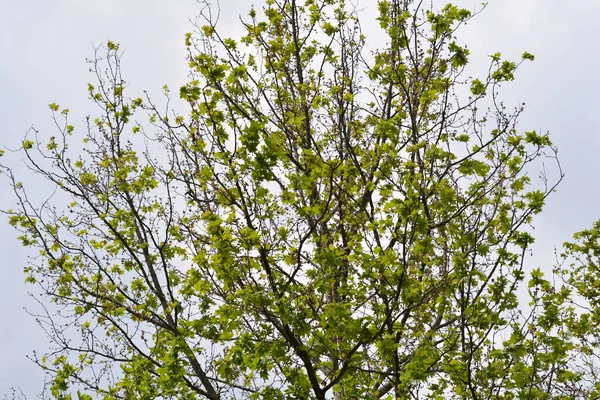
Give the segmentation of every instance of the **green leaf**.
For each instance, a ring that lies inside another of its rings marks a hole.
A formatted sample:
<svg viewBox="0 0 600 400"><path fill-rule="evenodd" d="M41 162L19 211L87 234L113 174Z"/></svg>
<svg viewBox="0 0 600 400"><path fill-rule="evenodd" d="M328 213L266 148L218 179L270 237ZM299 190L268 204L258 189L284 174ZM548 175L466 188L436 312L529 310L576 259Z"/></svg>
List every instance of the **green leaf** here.
<svg viewBox="0 0 600 400"><path fill-rule="evenodd" d="M477 96L484 94L486 87L487 86L478 79L474 79L471 84L471 89L470 87L471 93L472 93Z"/></svg>
<svg viewBox="0 0 600 400"><path fill-rule="evenodd" d="M533 54L526 52L525 51L522 55L522 59L527 60L534 61L534 57L535 58Z"/></svg>

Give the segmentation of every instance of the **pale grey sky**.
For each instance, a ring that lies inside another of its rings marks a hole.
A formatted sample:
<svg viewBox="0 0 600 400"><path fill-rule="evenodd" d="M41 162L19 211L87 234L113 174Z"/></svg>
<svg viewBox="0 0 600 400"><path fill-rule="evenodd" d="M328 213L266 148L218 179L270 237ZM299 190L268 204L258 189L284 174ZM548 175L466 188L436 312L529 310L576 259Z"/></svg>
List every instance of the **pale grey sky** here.
<svg viewBox="0 0 600 400"><path fill-rule="evenodd" d="M490 0L488 8L462 31L461 37L471 50L474 62L474 72L482 72L488 55L498 51L516 59L525 50L535 54L536 62L522 66L513 84L505 86L503 98L511 106L523 101L528 104L520 125L522 129L549 130L560 150L559 154L566 177L556 194L551 197L543 214L536 219L534 256L527 261L530 266L546 266L552 261L553 247L569 239L572 233L588 226L600 216L600 196L597 160L600 149L600 122L597 116L600 105L597 94L600 86L600 57L597 53L597 39L600 29L600 0ZM93 81L84 59L93 55L92 44L101 44L109 38L120 43L125 50L123 68L132 96L146 89L155 94L165 82L175 90L186 80L184 33L192 28L187 20L197 15L200 6L193 0L0 0L0 146L16 148L28 128L33 125L46 137L55 133L47 105L53 102L70 108L77 129L86 114L95 112L86 94L87 81ZM25 356L35 350L43 354L48 342L33 319L24 312L23 307L37 307L26 293L33 288L24 284L23 268L27 262L27 251L20 248L15 231L0 220L0 247L2 274L0 281L0 397L9 392L11 386L19 386L31 397L41 389L44 375ZM250 4L261 5L261 0L220 0L223 13L219 27L232 36L239 12L245 14ZM9 208L13 199L3 180L0 189L0 208ZM460 0L454 2L471 9L479 1ZM375 8L376 0L361 0L360 7Z"/></svg>

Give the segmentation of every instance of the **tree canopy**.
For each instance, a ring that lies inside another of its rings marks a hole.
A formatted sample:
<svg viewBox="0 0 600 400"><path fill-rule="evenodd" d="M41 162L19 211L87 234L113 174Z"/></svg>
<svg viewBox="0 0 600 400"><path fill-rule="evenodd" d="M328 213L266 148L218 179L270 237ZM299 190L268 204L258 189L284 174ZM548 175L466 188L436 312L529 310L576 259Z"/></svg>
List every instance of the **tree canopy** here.
<svg viewBox="0 0 600 400"><path fill-rule="evenodd" d="M487 74L474 78L465 74L471 52L457 39L457 30L478 14L452 5L427 8L424 1L379 0L377 21L361 21L361 12L346 0L269 0L240 19L245 34L239 38L227 38L216 22L215 8L204 8L193 31L185 36L191 79L177 91L187 110L170 110L171 90L164 86L165 108L146 96L130 96L121 73L122 52L114 41L97 50L90 66L96 80L88 85L89 97L99 108L83 128L72 125L66 108L50 104L59 131L54 137L31 130L20 149L30 168L54 187L66 204L32 199L9 165L0 165L16 197L16 208L5 211L11 225L21 231L21 243L37 251L25 270L27 281L38 285L46 302L40 321L53 345L48 354L33 359L50 375L49 393L57 399L108 399L537 399L598 398L598 271L600 224L576 235L553 271L528 268L525 256L534 240L529 226L563 176L549 134L518 127L523 104L511 107L500 101L500 86L513 80L522 62L535 59L527 51L515 62L493 53ZM385 40L369 42L366 26Z"/></svg>

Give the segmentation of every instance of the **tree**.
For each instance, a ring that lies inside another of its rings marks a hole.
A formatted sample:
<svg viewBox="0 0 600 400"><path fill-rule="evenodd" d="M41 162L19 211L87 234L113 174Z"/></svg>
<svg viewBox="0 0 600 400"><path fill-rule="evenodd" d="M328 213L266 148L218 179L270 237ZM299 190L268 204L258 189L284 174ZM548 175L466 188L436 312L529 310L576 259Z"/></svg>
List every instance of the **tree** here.
<svg viewBox="0 0 600 400"><path fill-rule="evenodd" d="M35 361L52 377L50 393L57 398L71 398L76 388L80 399L98 398L402 399L406 398L527 399L587 398L594 395L596 381L589 377L597 354L584 352L593 324L584 329L581 310L573 307L575 278L560 285L546 280L541 270L533 270L526 286L525 253L534 239L527 229L563 176L548 134L520 130L516 123L524 107L508 108L499 99L500 85L513 80L518 66L534 57L526 52L517 63L492 54L488 75L478 78L464 77L470 51L457 42L456 31L477 14L453 5L425 10L423 1L379 0L379 32L387 41L371 52L356 11L343 0L268 0L261 10L252 9L242 21L246 34L238 40L222 36L207 7L196 32L186 35L191 78L178 93L189 106L187 113L161 112L150 98L127 98L118 43L109 42L90 63L97 82L88 86L90 98L100 108L97 118L89 118L84 136L69 123L69 111L51 103L60 134L43 140L34 130L23 142L22 150L30 167L70 200L64 209L33 201L8 165L1 166L17 198L17 209L6 211L23 244L40 251L25 270L28 282L37 283L50 303L40 320L55 348ZM556 160L557 176L533 182L527 173L541 159ZM150 122L138 123L135 116L146 112ZM164 88L168 111L172 92ZM73 140L83 136L83 152Z"/></svg>

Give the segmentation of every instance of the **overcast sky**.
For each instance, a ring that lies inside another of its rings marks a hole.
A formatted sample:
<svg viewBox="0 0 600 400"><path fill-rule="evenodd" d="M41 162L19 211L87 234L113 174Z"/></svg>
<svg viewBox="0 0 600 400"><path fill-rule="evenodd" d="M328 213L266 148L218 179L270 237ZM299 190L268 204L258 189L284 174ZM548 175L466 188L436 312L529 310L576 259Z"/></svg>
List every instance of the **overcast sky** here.
<svg viewBox="0 0 600 400"><path fill-rule="evenodd" d="M94 109L86 99L86 83L93 80L84 59L93 55L92 44L98 45L110 39L119 42L125 50L123 65L125 79L131 83L130 96L135 96L145 89L156 94L164 83L176 90L186 79L184 35L191 27L188 19L198 15L199 5L193 0L0 0L0 147L16 148L32 124L46 137L54 135L48 104L54 102L71 109L76 127L86 114L93 113ZM559 154L566 178L536 221L534 255L527 260L530 267L548 267L553 257L553 248L571 237L572 233L587 227L600 216L600 194L597 162L600 149L600 130L598 90L600 86L600 56L596 53L600 22L600 0L490 0L487 9L464 29L461 37L471 50L476 67L483 66L487 55L499 51L516 59L524 51L535 53L536 62L522 66L514 83L506 87L503 97L510 106L525 101L527 106L520 125L523 130L548 130L560 150ZM31 397L42 389L43 375L25 356L34 350L43 353L47 346L47 339L23 307L35 310L36 306L26 293L33 288L24 284L23 268L27 262L27 252L21 249L14 232L3 219L0 223L0 363L0 399L14 386L19 386ZM261 0L220 0L223 11L219 26L233 36L238 13L245 14L250 4L261 5ZM14 204L11 193L6 190L6 179L0 181L0 208L5 209ZM470 8L477 6L479 1L461 0L454 3ZM360 7L375 8L375 0L361 0ZM373 22L362 20L363 26Z"/></svg>

